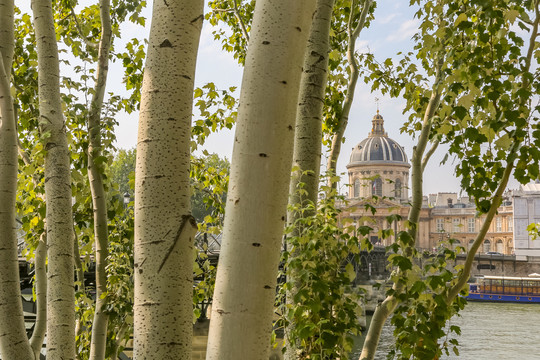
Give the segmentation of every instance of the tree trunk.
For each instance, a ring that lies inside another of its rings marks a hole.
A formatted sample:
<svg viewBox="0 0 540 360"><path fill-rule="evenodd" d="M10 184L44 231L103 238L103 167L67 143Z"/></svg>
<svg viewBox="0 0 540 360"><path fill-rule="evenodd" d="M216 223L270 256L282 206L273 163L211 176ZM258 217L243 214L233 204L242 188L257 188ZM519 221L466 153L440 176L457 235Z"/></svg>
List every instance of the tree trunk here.
<svg viewBox="0 0 540 360"><path fill-rule="evenodd" d="M36 360L40 359L40 354L43 344L46 332L47 316L47 272L46 267L47 251L46 234L42 233L40 237L39 243L35 251L35 289L37 310L36 313L36 320L30 343Z"/></svg>
<svg viewBox="0 0 540 360"><path fill-rule="evenodd" d="M291 1L287 0L261 0L256 3L253 23L242 84L225 217L224 232L215 288L206 359L224 360L233 359L268 359L278 265L283 228L286 218L286 208L292 157L294 129L300 79L310 25L316 0Z"/></svg>
<svg viewBox="0 0 540 360"><path fill-rule="evenodd" d="M190 165L190 128L196 59L203 16L203 0L186 0L182 1L154 1L151 29L142 90L139 124L136 167L135 202L135 248L134 339L134 359L192 359L192 326L193 246L196 224L191 214L189 173Z"/></svg>
<svg viewBox="0 0 540 360"><path fill-rule="evenodd" d="M355 53L356 41L365 25L366 17L374 0L364 0L362 11L358 24L353 29L353 18L354 8L357 2L353 0L351 7L351 14L347 29L348 34L347 51L347 59L349 63L349 78L347 86L347 93L342 106L342 111L336 131L332 138L332 142L328 159L327 168L330 177L328 181L328 186L335 190L337 183L333 181L331 177L337 175L337 161L340 153L344 135L348 122L350 111L354 97L357 82L359 74L357 62L355 58Z"/></svg>
<svg viewBox="0 0 540 360"><path fill-rule="evenodd" d="M38 245L35 250L34 257L35 276L34 287L37 307L36 316L36 320L33 332L30 341L30 345L34 353L36 360L39 359L46 332L47 314L47 272L46 268L47 252L46 234L44 230L40 235ZM31 164L30 157L23 148L19 140L18 143L18 149L19 155L27 167ZM32 179L34 187L38 187L40 180L38 174L33 174Z"/></svg>
<svg viewBox="0 0 540 360"><path fill-rule="evenodd" d="M71 193L70 159L60 98L58 50L56 40L51 2L46 0L33 0L32 5L37 46L38 60L39 104L40 113L39 122L45 151L45 181L48 257L47 318L47 359L60 359L66 360L75 358L75 312L73 250L72 200Z"/></svg>
<svg viewBox="0 0 540 360"><path fill-rule="evenodd" d="M411 225L408 231L413 241L405 246L403 246L403 252L406 256L410 257L416 242L418 229L417 226L419 220L423 195L422 189L423 179L423 170L428 157L423 163L423 158L426 147L429 141L429 136L432 126L432 119L439 106L441 94L439 88L440 82L444 75L441 73L442 62L442 58L439 58L435 81L430 99L424 113L421 132L419 136L417 144L413 150L411 177L412 200L408 217L408 221ZM373 315L373 319L367 332L365 342L360 356L360 360L373 360L376 352L384 324L388 318L395 310L400 303L399 296L391 295L389 295L376 309ZM396 279L408 277L408 273L398 270L394 276L394 281L393 290L395 294L400 295L403 290L403 282Z"/></svg>
<svg viewBox="0 0 540 360"><path fill-rule="evenodd" d="M101 113L106 85L112 34L110 14L110 0L100 0L101 35L98 52L98 65L96 75L96 82L88 116L89 145L88 150L88 175L92 197L94 216L94 235L96 270L96 301L90 348L90 360L105 360L107 337L108 314L103 310L106 304L107 278L106 272L108 252L108 224L106 195L103 183L103 165L98 165L97 159L102 156L101 131Z"/></svg>
<svg viewBox="0 0 540 360"><path fill-rule="evenodd" d="M14 11L13 0L0 0L0 7L0 289L0 352L3 359L33 359L33 353L26 336L20 290L15 217L15 208L17 188L18 154L17 132L10 88L10 73L12 64L14 45L14 23L13 19Z"/></svg>
<svg viewBox="0 0 540 360"><path fill-rule="evenodd" d="M306 200L316 205L318 197L318 190L321 160L322 144L322 122L325 91L327 82L329 43L329 32L331 24L333 7L335 0L318 0L311 28L304 60L303 71L301 76L298 106L296 120L293 156L293 172L289 187L289 205L294 205ZM284 358L291 360L296 359L296 348L287 343L287 351ZM287 224L293 224L300 217L299 213L289 211L287 215ZM300 183L304 183L303 188L307 194L300 197L297 191ZM292 297L296 291L294 287L286 296L287 303L291 303ZM288 281L297 282L294 274L288 272ZM290 333L294 325L291 323L286 330L286 334ZM291 236L299 235L293 232Z"/></svg>

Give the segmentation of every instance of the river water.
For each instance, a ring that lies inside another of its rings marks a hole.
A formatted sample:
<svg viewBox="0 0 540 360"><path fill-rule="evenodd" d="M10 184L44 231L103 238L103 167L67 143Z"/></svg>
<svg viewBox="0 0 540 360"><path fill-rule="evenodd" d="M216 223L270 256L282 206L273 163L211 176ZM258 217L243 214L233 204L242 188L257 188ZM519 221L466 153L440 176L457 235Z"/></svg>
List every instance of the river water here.
<svg viewBox="0 0 540 360"><path fill-rule="evenodd" d="M460 336L456 337L460 344L459 348L460 356L452 354L442 359L469 360L540 360L540 304L487 303L475 302L470 302L461 313L461 317L455 317L451 319L450 323L461 327L462 332ZM392 343L392 329L388 326L383 329L380 345L375 360L385 360ZM355 360L359 357L360 349L356 349L350 359Z"/></svg>

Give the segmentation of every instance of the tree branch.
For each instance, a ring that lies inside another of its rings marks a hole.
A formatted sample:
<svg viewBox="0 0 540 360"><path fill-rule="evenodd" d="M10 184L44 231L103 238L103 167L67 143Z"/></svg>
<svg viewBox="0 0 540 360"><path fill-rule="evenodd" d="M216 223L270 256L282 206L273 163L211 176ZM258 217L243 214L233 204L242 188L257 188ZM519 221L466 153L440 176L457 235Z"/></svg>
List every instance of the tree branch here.
<svg viewBox="0 0 540 360"><path fill-rule="evenodd" d="M440 143L439 139L436 139L432 144L431 148L428 151L425 155L423 161L422 159L421 170L423 174L425 169L425 168L429 160L438 147L439 143Z"/></svg>
<svg viewBox="0 0 540 360"><path fill-rule="evenodd" d="M73 18L76 26L77 31L87 46L88 46L95 49L98 48L98 44L87 39L84 35L77 16L74 11L73 7L69 4L69 8L71 17Z"/></svg>
<svg viewBox="0 0 540 360"><path fill-rule="evenodd" d="M233 0L233 10L234 14L238 21L243 35L247 42L249 42L249 33L248 33L242 18L241 18L238 7L237 0Z"/></svg>

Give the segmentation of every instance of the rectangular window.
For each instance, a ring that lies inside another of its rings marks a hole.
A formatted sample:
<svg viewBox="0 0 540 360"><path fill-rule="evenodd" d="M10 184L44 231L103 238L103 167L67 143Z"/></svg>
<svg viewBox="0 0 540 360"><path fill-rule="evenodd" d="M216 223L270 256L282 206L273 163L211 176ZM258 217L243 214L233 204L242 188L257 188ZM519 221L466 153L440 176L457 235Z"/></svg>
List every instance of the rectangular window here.
<svg viewBox="0 0 540 360"><path fill-rule="evenodd" d="M471 233L475 233L476 231L475 224L475 220L476 220L473 216L472 218L468 218L468 232Z"/></svg>
<svg viewBox="0 0 540 360"><path fill-rule="evenodd" d="M439 232L443 232L444 230L444 219L440 218L437 218L437 231Z"/></svg>
<svg viewBox="0 0 540 360"><path fill-rule="evenodd" d="M452 224L453 222L453 232L456 233L461 232L460 219L458 218L454 218Z"/></svg>
<svg viewBox="0 0 540 360"><path fill-rule="evenodd" d="M512 216L508 216L507 219L507 226L508 232L513 232L513 218Z"/></svg>
<svg viewBox="0 0 540 360"><path fill-rule="evenodd" d="M501 217L497 217L496 220L496 232L502 232L502 219Z"/></svg>

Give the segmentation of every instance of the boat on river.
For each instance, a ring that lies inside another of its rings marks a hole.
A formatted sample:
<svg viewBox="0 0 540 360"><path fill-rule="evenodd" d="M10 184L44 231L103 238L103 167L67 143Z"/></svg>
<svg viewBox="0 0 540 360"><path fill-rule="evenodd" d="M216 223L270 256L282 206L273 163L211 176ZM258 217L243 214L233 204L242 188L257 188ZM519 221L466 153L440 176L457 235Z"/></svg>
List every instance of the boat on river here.
<svg viewBox="0 0 540 360"><path fill-rule="evenodd" d="M540 277L515 277L493 276L485 276L482 278L478 278L476 283L469 285L469 293L466 299L472 301L501 302L534 303L540 303Z"/></svg>

